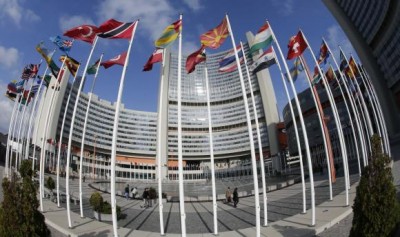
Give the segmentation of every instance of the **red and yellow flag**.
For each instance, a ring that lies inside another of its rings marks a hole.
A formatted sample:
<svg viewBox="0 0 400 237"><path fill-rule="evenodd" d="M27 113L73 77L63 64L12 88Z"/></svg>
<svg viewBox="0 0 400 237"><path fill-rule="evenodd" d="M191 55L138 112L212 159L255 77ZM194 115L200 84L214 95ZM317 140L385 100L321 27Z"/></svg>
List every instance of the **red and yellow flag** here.
<svg viewBox="0 0 400 237"><path fill-rule="evenodd" d="M352 72L353 72L355 77L358 77L359 75L358 69L356 64L354 58L351 56L349 60L349 64L348 68L345 71L347 75L351 78L353 78L353 76Z"/></svg>
<svg viewBox="0 0 400 237"><path fill-rule="evenodd" d="M226 17L224 20L215 28L201 35L200 38L201 44L205 46L210 48L215 49L219 48L228 36L229 35L228 24Z"/></svg>

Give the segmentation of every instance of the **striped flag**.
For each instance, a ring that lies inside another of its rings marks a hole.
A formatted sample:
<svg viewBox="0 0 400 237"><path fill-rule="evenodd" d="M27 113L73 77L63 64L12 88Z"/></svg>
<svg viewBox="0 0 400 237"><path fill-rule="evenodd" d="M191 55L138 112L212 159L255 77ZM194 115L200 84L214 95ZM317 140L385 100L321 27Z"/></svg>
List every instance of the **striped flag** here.
<svg viewBox="0 0 400 237"><path fill-rule="evenodd" d="M219 72L231 72L236 70L237 69L237 65L235 55L235 53L233 49L231 49L226 56L223 57L219 62ZM243 56L243 52L241 49L241 45L239 45L235 48L237 49L240 63L243 63L244 59Z"/></svg>
<svg viewBox="0 0 400 237"><path fill-rule="evenodd" d="M158 48L165 48L174 42L177 38L182 29L182 21L180 20L178 20L165 28L162 34L155 42L155 46Z"/></svg>
<svg viewBox="0 0 400 237"><path fill-rule="evenodd" d="M252 73L256 73L271 66L271 65L276 64L275 54L271 46L269 49L263 52L263 54L258 57L251 67L251 70L254 72Z"/></svg>
<svg viewBox="0 0 400 237"><path fill-rule="evenodd" d="M200 36L201 44L205 46L210 48L215 49L219 48L228 36L229 32L226 18L224 18L224 20L216 27L203 34Z"/></svg>
<svg viewBox="0 0 400 237"><path fill-rule="evenodd" d="M97 35L102 38L115 39L131 39L132 34L134 26L136 22L130 22L126 23L120 22L114 19L110 19L99 26L98 31L99 32L101 32Z"/></svg>
<svg viewBox="0 0 400 237"><path fill-rule="evenodd" d="M254 40L253 44L250 49L250 54L252 54L252 55L256 52L257 52L261 49L269 48L271 45L273 41L273 39L271 31L268 23L267 23L261 27L255 37Z"/></svg>

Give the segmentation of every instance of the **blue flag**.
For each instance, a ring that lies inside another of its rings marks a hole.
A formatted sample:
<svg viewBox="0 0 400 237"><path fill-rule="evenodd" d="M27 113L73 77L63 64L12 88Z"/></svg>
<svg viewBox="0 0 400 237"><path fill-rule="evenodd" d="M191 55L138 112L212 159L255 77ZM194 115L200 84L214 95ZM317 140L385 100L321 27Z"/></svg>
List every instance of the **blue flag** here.
<svg viewBox="0 0 400 237"><path fill-rule="evenodd" d="M55 44L56 44L59 49L64 52L68 53L70 50L72 46L72 42L74 41L70 40L64 39L59 36L54 36L56 37L50 37L50 40Z"/></svg>

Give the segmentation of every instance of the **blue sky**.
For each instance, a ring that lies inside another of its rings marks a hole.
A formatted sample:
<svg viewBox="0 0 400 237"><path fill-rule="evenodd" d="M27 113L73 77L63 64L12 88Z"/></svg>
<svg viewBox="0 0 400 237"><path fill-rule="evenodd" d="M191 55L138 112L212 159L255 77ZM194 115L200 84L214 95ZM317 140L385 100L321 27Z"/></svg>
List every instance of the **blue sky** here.
<svg viewBox="0 0 400 237"><path fill-rule="evenodd" d="M30 63L38 63L41 58L34 48L42 40L49 49L55 49L54 45L50 42L49 37L63 34L65 30L84 24L98 25L111 18L121 21L132 21L140 19L133 45L125 81L123 100L126 108L149 111L156 111L160 70L157 64L151 72L142 72L143 66L154 49L154 41L161 33L164 28L179 18L179 14L183 12L183 54L189 54L199 47L199 36L220 23L226 12L228 14L236 41L243 40L247 31L255 33L264 22L268 19L286 55L287 40L301 28L307 37L314 52L318 51L322 36L334 48L341 44L346 53L354 53L350 44L333 17L320 0L254 0L250 1L222 0L214 1L202 0L104 0L76 1L0 0L0 29L2 33L0 39L0 92L5 93L8 82L18 79L24 66ZM102 68L99 73L98 80L94 93L103 99L110 101L116 100L122 67L115 66L106 70ZM103 52L105 61L127 50L128 43L126 40L114 40L100 39L92 58L93 63ZM7 133L12 107L11 102L4 96L0 96L0 132ZM90 49L90 45L82 41L75 41L70 55L85 65ZM280 79L276 77L278 68L274 66L271 71L280 114L287 101L283 91ZM304 90L306 83L303 76L295 82L299 91ZM232 47L229 39L215 53ZM85 92L90 88L91 76L86 83ZM62 54L58 51L55 55L56 59ZM41 67L40 74L44 72L45 67ZM338 60L338 54L336 50L334 55ZM172 48L177 50L177 42Z"/></svg>

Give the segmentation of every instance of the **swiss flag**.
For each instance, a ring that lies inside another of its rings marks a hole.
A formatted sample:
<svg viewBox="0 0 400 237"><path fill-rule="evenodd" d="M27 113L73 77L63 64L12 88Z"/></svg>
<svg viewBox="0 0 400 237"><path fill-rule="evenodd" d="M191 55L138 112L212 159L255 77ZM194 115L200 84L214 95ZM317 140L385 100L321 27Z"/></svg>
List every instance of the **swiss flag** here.
<svg viewBox="0 0 400 237"><path fill-rule="evenodd" d="M291 37L291 38L288 45L288 52L287 59L290 60L301 55L307 47L307 45L304 39L301 31L299 31L297 35Z"/></svg>
<svg viewBox="0 0 400 237"><path fill-rule="evenodd" d="M127 56L127 52L125 52L107 61L101 63L100 65L104 67L106 69L112 66L117 64L123 66L124 66L126 57Z"/></svg>

